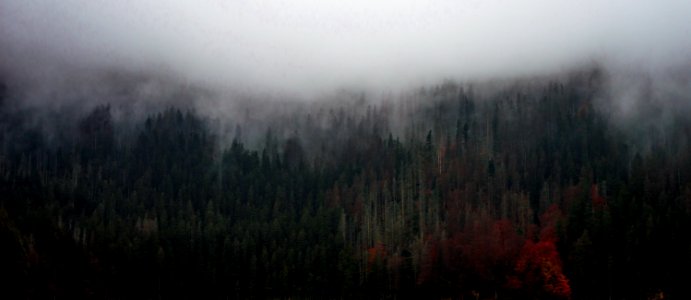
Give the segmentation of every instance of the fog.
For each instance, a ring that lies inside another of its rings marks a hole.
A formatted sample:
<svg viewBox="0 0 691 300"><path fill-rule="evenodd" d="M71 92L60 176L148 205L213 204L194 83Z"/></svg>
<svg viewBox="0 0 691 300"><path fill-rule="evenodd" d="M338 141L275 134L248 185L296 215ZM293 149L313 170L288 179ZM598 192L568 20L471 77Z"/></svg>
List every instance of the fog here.
<svg viewBox="0 0 691 300"><path fill-rule="evenodd" d="M516 1L463 1L361 0L225 1L215 0L181 1L128 0L110 1L64 0L2 0L0 4L0 67L5 76L22 74L31 78L62 78L80 70L116 69L131 72L163 74L189 84L246 93L312 98L334 90L347 89L385 92L409 89L448 80L476 80L536 75L560 72L585 64L602 63L612 70L660 71L688 63L691 59L691 2L667 0L657 1L558 1L538 0Z"/></svg>

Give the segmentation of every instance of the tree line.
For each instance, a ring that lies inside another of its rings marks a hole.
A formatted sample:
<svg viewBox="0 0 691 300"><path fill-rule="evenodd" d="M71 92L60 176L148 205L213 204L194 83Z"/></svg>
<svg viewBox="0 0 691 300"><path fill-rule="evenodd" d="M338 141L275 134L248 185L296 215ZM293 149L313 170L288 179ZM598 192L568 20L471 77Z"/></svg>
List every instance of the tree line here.
<svg viewBox="0 0 691 300"><path fill-rule="evenodd" d="M637 299L658 296L685 298L691 263L691 158L689 148L691 122L682 112L660 125L631 129L615 125L610 114L593 103L602 88L600 75L595 71L564 81L545 82L528 88L519 84L486 91L451 83L419 91L408 102L343 104L345 107L292 116L300 130L267 129L260 146L248 146L239 135L228 143L211 126L212 120L191 110L169 107L127 126L114 119L111 105L99 106L52 139L32 123L34 112L14 109L9 87L0 91L0 272L4 292L24 298L65 297L75 298L166 297L378 297L382 298L463 297L525 299ZM394 117L402 126L394 128ZM367 109L348 107L368 105Z"/></svg>

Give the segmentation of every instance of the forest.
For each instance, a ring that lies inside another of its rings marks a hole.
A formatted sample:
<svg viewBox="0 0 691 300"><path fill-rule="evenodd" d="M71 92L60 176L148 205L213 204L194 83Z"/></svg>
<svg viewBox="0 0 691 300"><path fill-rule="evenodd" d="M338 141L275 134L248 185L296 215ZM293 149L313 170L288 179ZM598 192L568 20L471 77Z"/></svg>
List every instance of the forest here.
<svg viewBox="0 0 691 300"><path fill-rule="evenodd" d="M285 298L620 299L688 299L691 279L691 109L676 107L665 109L652 92L644 93L634 116L620 118L608 104L614 96L607 92L607 75L596 68L555 78L510 81L500 84L446 82L385 101L372 101L355 92L349 101L323 101L321 105L281 104L292 108L269 119L230 120L212 116L189 105L159 104L139 118L120 118L123 104L103 101L82 113L25 106L19 86L0 84L0 292L9 298L146 298ZM228 125L232 130L219 130L219 122ZM188 93L186 101L195 102L194 93ZM248 114L261 108L248 106Z"/></svg>

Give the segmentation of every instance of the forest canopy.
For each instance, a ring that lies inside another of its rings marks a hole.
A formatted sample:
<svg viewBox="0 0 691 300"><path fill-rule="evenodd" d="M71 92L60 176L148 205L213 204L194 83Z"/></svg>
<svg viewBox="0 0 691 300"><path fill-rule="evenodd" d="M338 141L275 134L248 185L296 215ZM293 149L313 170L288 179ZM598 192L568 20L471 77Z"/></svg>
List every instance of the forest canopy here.
<svg viewBox="0 0 691 300"><path fill-rule="evenodd" d="M356 93L351 100L311 106L295 103L280 104L289 108L268 118L223 119L175 102L149 107L141 117L127 118L127 104L104 101L85 112L25 106L19 88L4 83L0 91L0 272L3 293L25 298L66 297L70 298L173 297L395 297L399 298L464 297L530 299L624 299L661 296L687 298L691 259L691 150L691 121L685 108L663 109L651 93L635 109L658 108L623 120L607 103L613 95L605 90L607 78L596 68L549 80L518 81L499 85L475 85L449 82L420 90L394 101L371 101ZM174 96L195 102L195 91ZM262 109L248 105L245 117Z"/></svg>

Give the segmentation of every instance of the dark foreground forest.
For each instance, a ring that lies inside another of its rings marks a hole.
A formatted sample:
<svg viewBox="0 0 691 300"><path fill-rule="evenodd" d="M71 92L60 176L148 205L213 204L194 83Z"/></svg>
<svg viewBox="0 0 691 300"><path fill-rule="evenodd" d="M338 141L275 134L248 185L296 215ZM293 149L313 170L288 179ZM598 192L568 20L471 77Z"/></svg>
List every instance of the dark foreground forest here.
<svg viewBox="0 0 691 300"><path fill-rule="evenodd" d="M606 91L608 77L596 69L554 79L495 84L443 84L388 101L369 101L355 94L352 100L289 110L249 125L246 120L222 120L186 106L162 104L141 117L121 118L123 104L104 101L83 113L70 112L70 107L42 108L23 105L22 92L9 82L0 88L0 281L2 298L251 298L363 298L556 299L687 299L691 294L691 121L688 109L658 103L654 92L644 93L628 116L618 115L612 105L614 95ZM219 130L219 123L232 124L232 135Z"/></svg>

